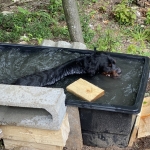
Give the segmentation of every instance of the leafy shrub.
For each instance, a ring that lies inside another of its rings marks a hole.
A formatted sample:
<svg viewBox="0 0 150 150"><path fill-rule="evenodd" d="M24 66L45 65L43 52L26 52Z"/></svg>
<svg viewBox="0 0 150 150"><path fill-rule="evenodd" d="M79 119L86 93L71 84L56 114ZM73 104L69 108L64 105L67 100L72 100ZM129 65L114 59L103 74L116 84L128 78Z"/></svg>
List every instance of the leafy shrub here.
<svg viewBox="0 0 150 150"><path fill-rule="evenodd" d="M146 24L150 24L150 10L149 8L146 14L146 21L145 19Z"/></svg>
<svg viewBox="0 0 150 150"><path fill-rule="evenodd" d="M133 25L136 19L136 17L135 10L134 10L130 7L129 6L127 0L123 0L120 4L116 5L116 7L114 9L114 16L117 21L121 24Z"/></svg>
<svg viewBox="0 0 150 150"><path fill-rule="evenodd" d="M106 30L104 33L102 30L99 38L96 44L97 49L103 51L116 52L118 50L118 46L120 45L118 37L115 37L114 35L114 31L110 30Z"/></svg>

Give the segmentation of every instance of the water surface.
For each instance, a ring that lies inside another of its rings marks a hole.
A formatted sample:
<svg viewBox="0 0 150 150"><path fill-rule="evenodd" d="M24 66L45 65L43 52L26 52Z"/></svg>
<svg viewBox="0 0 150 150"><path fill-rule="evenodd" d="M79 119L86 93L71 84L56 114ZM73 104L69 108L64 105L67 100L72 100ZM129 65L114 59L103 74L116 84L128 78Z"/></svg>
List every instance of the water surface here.
<svg viewBox="0 0 150 150"><path fill-rule="evenodd" d="M143 67L143 61L138 59L133 59L114 57L117 61L117 65L122 69L122 75L116 79L104 76L99 74L93 77L91 77L84 75L75 75L66 77L60 81L58 81L55 85L49 86L52 87L62 88L66 89L66 86L80 78L87 80L92 83L105 90L105 95L97 100L90 103L83 100L64 90L67 96L66 103L70 104L74 102L80 103L84 103L101 105L103 104L110 105L132 106L135 102L136 97L142 73ZM33 74L33 73L49 69L57 66L62 64L67 61L78 57L84 54L74 53L70 52L59 49L57 51L46 49L40 51L34 52L23 52L18 49L13 48L5 50L0 48L0 83L10 84L16 80L16 79L26 75Z"/></svg>

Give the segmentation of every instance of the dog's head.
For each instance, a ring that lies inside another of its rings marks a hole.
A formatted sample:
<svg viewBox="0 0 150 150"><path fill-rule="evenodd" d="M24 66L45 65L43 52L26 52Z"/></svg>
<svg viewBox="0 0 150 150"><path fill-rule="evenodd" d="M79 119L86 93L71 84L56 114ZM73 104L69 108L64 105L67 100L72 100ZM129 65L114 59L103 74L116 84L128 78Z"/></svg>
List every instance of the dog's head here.
<svg viewBox="0 0 150 150"><path fill-rule="evenodd" d="M116 66L116 62L113 58L106 54L102 53L96 53L96 52L92 54L92 55L84 57L84 60L83 58L80 64L80 67L81 65L83 70L84 68L84 73L85 71L88 75L93 76L98 73L101 73L107 76L113 77L117 77L121 74L121 70L120 68Z"/></svg>
<svg viewBox="0 0 150 150"><path fill-rule="evenodd" d="M110 77L119 77L121 74L121 69L120 68L116 66L116 62L112 57L105 55L105 66L104 64L102 73L103 74Z"/></svg>

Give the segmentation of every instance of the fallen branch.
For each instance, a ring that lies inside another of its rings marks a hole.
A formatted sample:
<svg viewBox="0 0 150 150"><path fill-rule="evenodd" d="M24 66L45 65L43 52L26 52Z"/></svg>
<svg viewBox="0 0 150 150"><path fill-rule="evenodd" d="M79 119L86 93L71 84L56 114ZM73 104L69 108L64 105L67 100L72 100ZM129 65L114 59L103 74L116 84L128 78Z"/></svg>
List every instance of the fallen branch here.
<svg viewBox="0 0 150 150"><path fill-rule="evenodd" d="M31 2L34 0L26 0L24 1L16 1L2 7L4 8L12 6L17 4L21 4Z"/></svg>

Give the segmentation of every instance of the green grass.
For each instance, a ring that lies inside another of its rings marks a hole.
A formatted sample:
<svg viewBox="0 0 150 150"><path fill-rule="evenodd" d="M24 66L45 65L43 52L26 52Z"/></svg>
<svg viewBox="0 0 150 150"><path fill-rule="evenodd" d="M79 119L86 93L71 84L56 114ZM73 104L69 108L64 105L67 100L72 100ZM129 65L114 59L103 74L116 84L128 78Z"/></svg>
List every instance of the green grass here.
<svg viewBox="0 0 150 150"><path fill-rule="evenodd" d="M33 39L38 41L39 45L42 40L42 39L47 38L51 39L55 37L63 38L66 40L70 39L69 38L69 34L68 30L66 26L63 27L58 25L58 21L52 17L49 13L40 11L34 12L30 12L27 10L20 7L18 7L18 13L9 14L7 15L2 15L4 14L0 13L0 41L3 42L18 42L20 39L20 37L26 35L27 38L23 39L26 41L29 41Z"/></svg>

